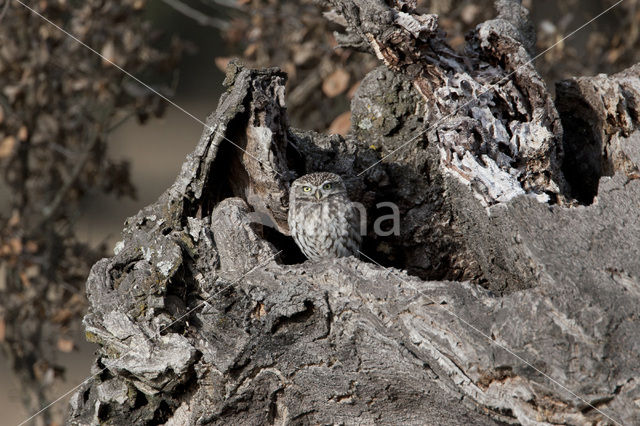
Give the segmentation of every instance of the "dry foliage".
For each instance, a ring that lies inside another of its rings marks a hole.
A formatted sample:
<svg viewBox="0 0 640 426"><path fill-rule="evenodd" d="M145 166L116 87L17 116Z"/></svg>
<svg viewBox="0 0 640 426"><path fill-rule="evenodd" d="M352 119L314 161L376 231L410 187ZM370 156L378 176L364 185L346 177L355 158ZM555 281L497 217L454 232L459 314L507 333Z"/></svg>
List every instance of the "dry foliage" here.
<svg viewBox="0 0 640 426"><path fill-rule="evenodd" d="M0 24L0 168L4 182L11 190L10 200L0 200L11 214L0 218L0 343L28 392L24 402L31 412L47 401L47 386L60 371L54 360L55 351L74 350L69 330L80 318L84 308L83 286L89 267L103 251L78 242L73 225L79 214L78 204L88 192L100 190L122 196L135 196L127 161L115 161L107 156L107 140L111 131L130 116L143 121L162 112L162 102L123 74L18 4L10 1ZM200 0L208 8L222 7L232 18L225 35L250 67L279 66L289 74L287 102L292 123L297 127L345 134L349 128L349 102L364 75L379 64L374 56L338 47L331 31L341 31L340 25L324 18L320 0ZM145 0L105 2L98 0L42 0L30 3L51 20L76 35L107 58L148 82L167 81L166 75L173 70L182 47L176 42L168 52L153 48L156 36L142 17ZM562 42L535 62L548 84L562 77L616 71L640 61L639 0L628 0L584 30L581 36ZM537 52L554 45L569 33L612 4L616 0L567 0L544 9L544 2L522 1L531 11L538 35ZM493 0L417 0L423 13L437 13L453 49L463 49L466 31L494 15ZM229 58L218 58L217 65L224 67Z"/></svg>
<svg viewBox="0 0 640 426"><path fill-rule="evenodd" d="M290 119L296 127L318 130L327 130L336 118L349 110L351 89L369 71L379 64L372 55L339 48L331 32L340 30L340 26L329 21L323 16L323 9L312 0L286 1L252 0L242 3L244 14L238 15L225 35L228 40L242 56L245 63L253 67L278 66L288 73L287 102Z"/></svg>
<svg viewBox="0 0 640 426"><path fill-rule="evenodd" d="M0 26L0 166L3 182L10 190L10 198L2 201L10 215L0 217L0 343L22 385L25 407L34 412L49 400L48 388L62 371L55 363L55 351L70 352L75 345L70 334L85 310L84 284L91 264L103 255L104 248L91 248L77 239L73 225L80 213L78 204L88 192L102 191L120 196L135 197L135 190L129 178L128 161L115 161L107 155L107 140L113 129L130 117L136 117L140 122L162 113L164 106L160 99L127 77L120 71L17 3L11 1ZM148 82L166 80L180 56L181 45L176 41L168 52L153 47L155 36L148 23L143 20L145 2L141 0L125 0L117 2L43 0L29 3L45 16L133 74ZM52 418L46 411L41 419L48 424Z"/></svg>
<svg viewBox="0 0 640 426"><path fill-rule="evenodd" d="M245 12L233 20L225 35L250 67L278 66L290 74L287 89L289 110L292 124L298 127L323 131L330 128L335 119L349 109L349 102L354 90L342 91L343 80L348 80L352 90L366 73L378 64L372 56L336 47L336 42L331 33L343 29L336 23L330 23L323 15L322 1L308 0L247 0L234 2L236 7ZM562 39L607 8L615 4L616 0L571 0L564 2L538 2L524 0L523 4L531 11L531 17L538 35L536 54L554 46L550 51L536 60L536 67L551 88L556 80L571 76L618 72L640 61L640 9L638 0L627 0L582 30L579 35L558 43ZM479 23L496 16L493 0L417 0L418 11L439 14L439 25L447 34L450 45L455 49L464 49L466 33ZM218 0L200 0L206 5L228 3Z"/></svg>

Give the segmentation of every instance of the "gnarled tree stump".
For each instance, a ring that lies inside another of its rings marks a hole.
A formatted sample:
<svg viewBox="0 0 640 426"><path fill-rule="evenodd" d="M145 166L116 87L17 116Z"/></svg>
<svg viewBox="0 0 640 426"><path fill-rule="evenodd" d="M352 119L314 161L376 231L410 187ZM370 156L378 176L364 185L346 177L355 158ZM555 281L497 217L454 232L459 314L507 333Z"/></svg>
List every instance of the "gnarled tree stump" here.
<svg viewBox="0 0 640 426"><path fill-rule="evenodd" d="M416 15L412 1L328 0L332 18L346 27L337 40L343 45L371 51L385 64L365 77L352 103L352 132L345 138L292 129L287 125L283 73L277 69L249 70L233 62L227 71L226 91L193 153L187 159L174 185L155 202L128 220L114 257L97 262L86 284L90 307L85 322L88 338L100 345L93 376L71 399L71 423L263 424L345 423L486 424L496 423L633 424L640 423L640 261L640 197L639 66L616 75L560 81L555 103L530 60L534 36L525 11L517 1L497 0L498 18L477 26L462 54L449 49L433 15ZM369 224L382 213L375 205L386 200L399 206L402 221L399 235L383 236L368 232L361 257L306 263L288 233L286 221L288 184L297 176L320 169L342 174L352 197L366 205Z"/></svg>

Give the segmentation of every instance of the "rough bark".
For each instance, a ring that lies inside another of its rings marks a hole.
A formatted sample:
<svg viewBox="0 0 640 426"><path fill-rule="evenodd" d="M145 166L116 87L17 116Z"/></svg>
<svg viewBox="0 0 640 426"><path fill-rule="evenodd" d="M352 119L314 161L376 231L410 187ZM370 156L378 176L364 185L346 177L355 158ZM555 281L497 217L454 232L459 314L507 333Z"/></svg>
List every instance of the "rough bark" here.
<svg viewBox="0 0 640 426"><path fill-rule="evenodd" d="M339 42L374 52L386 65L367 75L352 103L352 131L346 139L288 128L283 88L285 75L277 69L251 70L232 63L226 79L227 89L193 153L188 157L174 185L153 204L128 220L114 257L96 263L86 284L90 306L85 322L88 338L100 344L93 377L73 396L70 411L71 423L274 424L360 423L469 424L515 423L607 424L640 422L639 322L640 183L636 180L640 149L638 66L618 75L576 79L559 84L556 105L532 65L528 63L533 34L518 2L498 1L499 18L480 25L470 36L464 55L451 51L437 27L437 17L413 15L412 1L329 0L332 17L347 27ZM370 224L380 213L375 204L388 200L399 205L402 223L400 236L382 237L368 233L362 257L305 263L286 231L287 187L294 176L318 169L343 174L351 195L366 206ZM589 162L602 168L577 168L576 156L564 160L563 152L581 152L576 134L563 134L561 120L573 124L578 117L588 124ZM579 176L602 176L594 203L582 205L571 197L586 191Z"/></svg>

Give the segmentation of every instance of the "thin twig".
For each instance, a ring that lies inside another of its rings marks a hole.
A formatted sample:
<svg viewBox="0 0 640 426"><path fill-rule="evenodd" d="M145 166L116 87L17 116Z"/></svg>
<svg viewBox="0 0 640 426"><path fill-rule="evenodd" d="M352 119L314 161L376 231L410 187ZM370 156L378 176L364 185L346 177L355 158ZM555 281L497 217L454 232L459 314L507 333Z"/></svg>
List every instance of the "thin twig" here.
<svg viewBox="0 0 640 426"><path fill-rule="evenodd" d="M111 125L107 129L106 133L109 134L116 130L127 122L132 118L136 116L136 112L132 112L125 114L124 117L119 120L115 123Z"/></svg>
<svg viewBox="0 0 640 426"><path fill-rule="evenodd" d="M203 2L208 3L213 3L224 7L231 8L237 10L244 10L243 6L239 4L238 4L236 0L202 0Z"/></svg>
<svg viewBox="0 0 640 426"><path fill-rule="evenodd" d="M43 213L35 228L39 228L52 218L62 204L67 194L76 182L91 156L92 151L94 150L100 140L100 132L93 129L91 132L89 140L84 151L78 159L69 177L57 193L52 202L47 206L43 208Z"/></svg>
<svg viewBox="0 0 640 426"><path fill-rule="evenodd" d="M4 2L2 11L0 13L0 22L2 21L6 14L8 10L9 6L11 0L5 0Z"/></svg>
<svg viewBox="0 0 640 426"><path fill-rule="evenodd" d="M227 30L229 27L229 22L209 16L178 0L161 0L166 4L184 15L192 19L202 26L208 26L216 28L220 30Z"/></svg>
<svg viewBox="0 0 640 426"><path fill-rule="evenodd" d="M160 92L138 78L93 48L40 13L36 10L25 3L21 0L14 0L32 13L63 33L73 40L101 58L105 62L110 64L136 82L161 98L165 101L207 128L211 131L211 139L220 137L266 168L270 169L279 176L283 174L269 166L271 165L265 164L256 157L234 142L223 134L219 134L218 123L211 125L206 123L176 103Z"/></svg>

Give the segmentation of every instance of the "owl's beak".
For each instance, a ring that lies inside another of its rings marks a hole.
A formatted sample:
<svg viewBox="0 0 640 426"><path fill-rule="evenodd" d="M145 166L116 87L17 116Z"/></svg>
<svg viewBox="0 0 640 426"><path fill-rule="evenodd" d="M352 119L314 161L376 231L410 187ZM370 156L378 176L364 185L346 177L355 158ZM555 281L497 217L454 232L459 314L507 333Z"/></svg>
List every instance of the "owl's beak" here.
<svg viewBox="0 0 640 426"><path fill-rule="evenodd" d="M315 193L315 196L317 200L320 200L321 196L321 194L319 190L318 189Z"/></svg>

